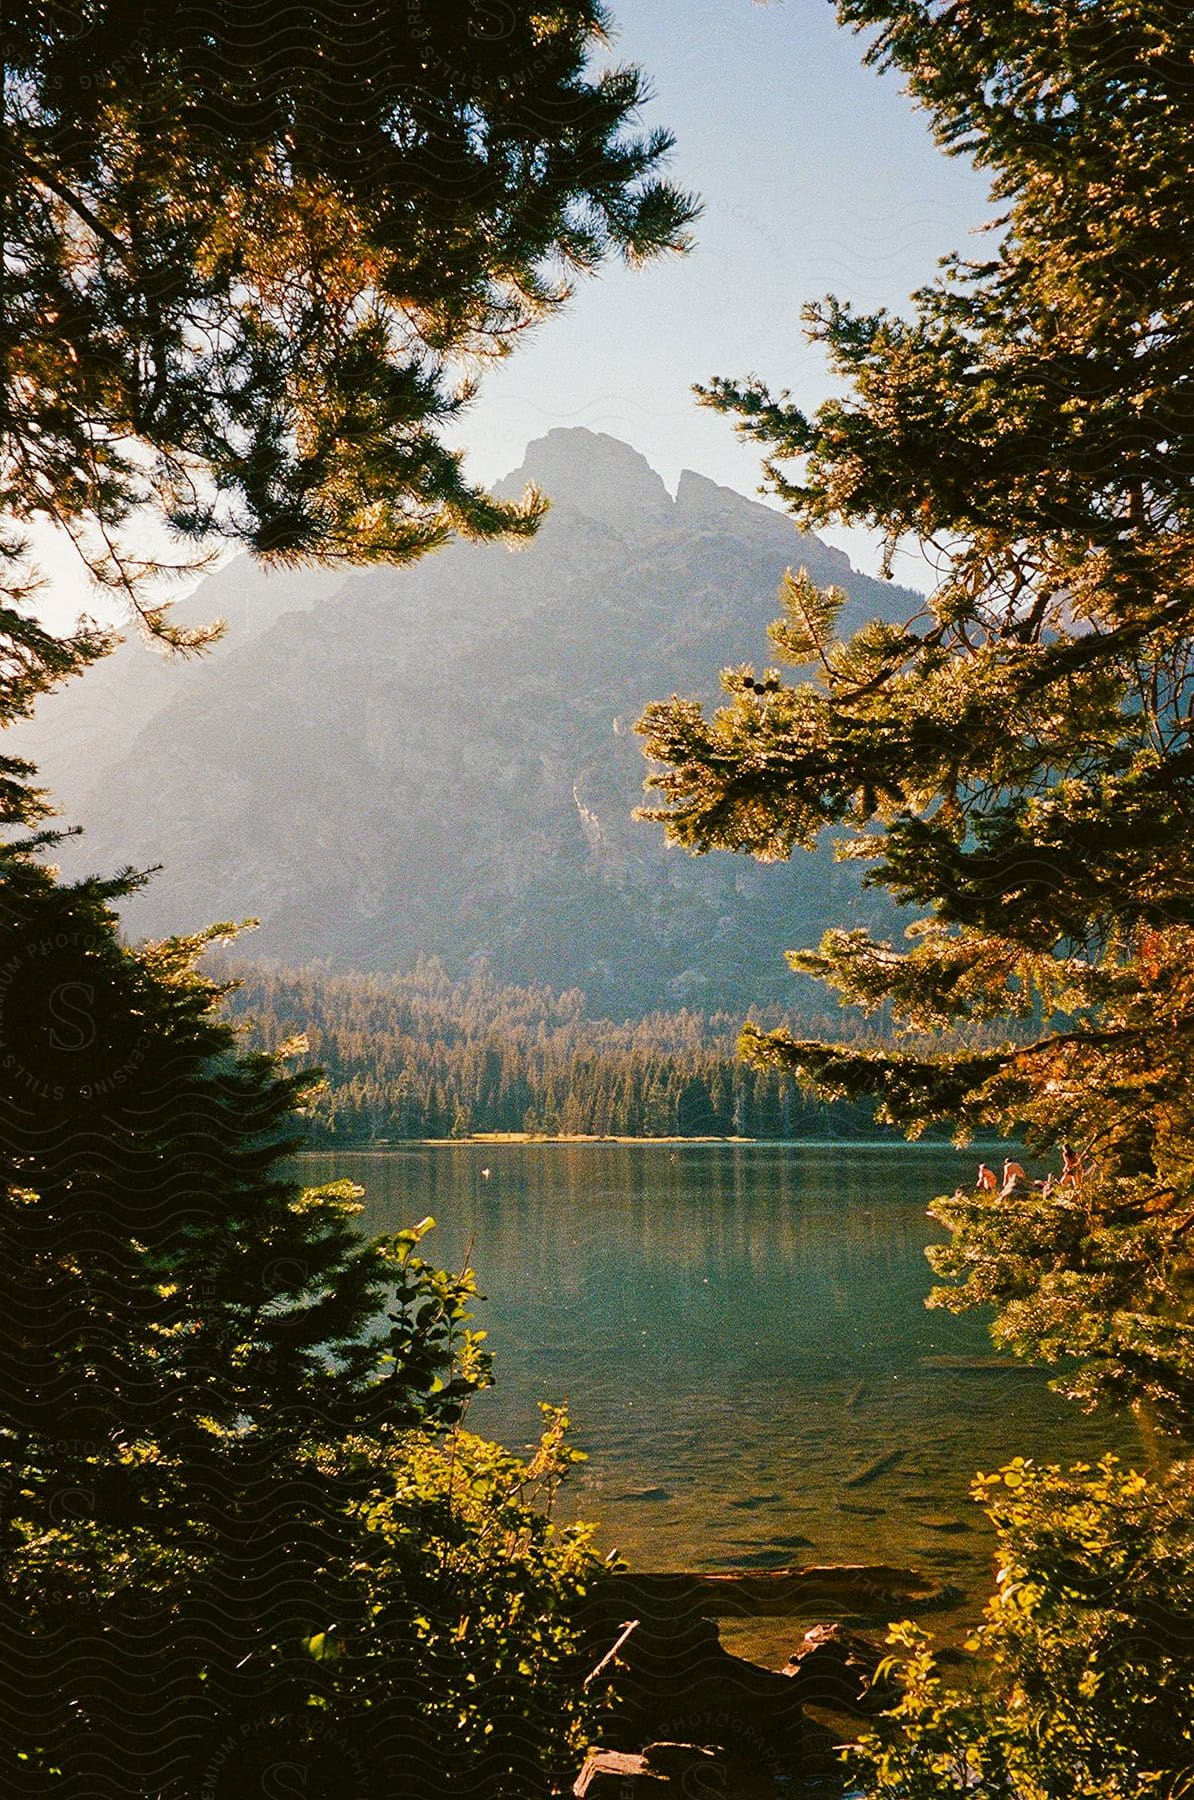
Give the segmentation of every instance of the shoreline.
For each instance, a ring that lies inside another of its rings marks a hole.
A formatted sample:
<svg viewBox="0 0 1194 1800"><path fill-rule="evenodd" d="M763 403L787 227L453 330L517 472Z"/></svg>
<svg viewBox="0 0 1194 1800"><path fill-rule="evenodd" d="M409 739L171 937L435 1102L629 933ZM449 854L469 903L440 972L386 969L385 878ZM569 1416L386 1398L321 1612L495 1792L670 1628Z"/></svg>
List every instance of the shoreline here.
<svg viewBox="0 0 1194 1800"><path fill-rule="evenodd" d="M817 1149L950 1152L967 1157L976 1152L1005 1150L1020 1148L1012 1140L975 1139L960 1147L947 1140L920 1140L860 1138L759 1138L744 1136L638 1136L628 1135L508 1133L492 1132L457 1137L382 1138L361 1142L345 1142L305 1148L297 1154L310 1155L382 1153L404 1148L587 1145L653 1146L665 1147L723 1145L794 1149Z"/></svg>

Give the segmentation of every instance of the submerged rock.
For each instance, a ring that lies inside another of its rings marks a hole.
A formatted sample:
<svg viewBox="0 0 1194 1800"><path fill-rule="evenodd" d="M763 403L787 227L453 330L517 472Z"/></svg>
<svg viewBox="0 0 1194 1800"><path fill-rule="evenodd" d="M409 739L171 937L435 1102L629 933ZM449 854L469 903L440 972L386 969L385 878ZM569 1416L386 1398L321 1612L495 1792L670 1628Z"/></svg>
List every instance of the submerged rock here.
<svg viewBox="0 0 1194 1800"><path fill-rule="evenodd" d="M627 1617L663 1611L677 1617L779 1617L813 1607L880 1616L886 1621L891 1605L915 1610L942 1604L953 1597L933 1577L919 1570L880 1564L815 1564L797 1567L656 1573L635 1571L612 1576L603 1588L609 1609Z"/></svg>
<svg viewBox="0 0 1194 1800"><path fill-rule="evenodd" d="M898 1465L903 1459L906 1453L901 1449L896 1449L882 1455L856 1470L845 1478L844 1485L851 1488L867 1485Z"/></svg>
<svg viewBox="0 0 1194 1800"><path fill-rule="evenodd" d="M886 1709L898 1696L898 1690L889 1679L877 1680L877 1673L886 1653L883 1648L838 1623L815 1625L805 1635L781 1673L795 1682L803 1703L824 1706L866 1715Z"/></svg>

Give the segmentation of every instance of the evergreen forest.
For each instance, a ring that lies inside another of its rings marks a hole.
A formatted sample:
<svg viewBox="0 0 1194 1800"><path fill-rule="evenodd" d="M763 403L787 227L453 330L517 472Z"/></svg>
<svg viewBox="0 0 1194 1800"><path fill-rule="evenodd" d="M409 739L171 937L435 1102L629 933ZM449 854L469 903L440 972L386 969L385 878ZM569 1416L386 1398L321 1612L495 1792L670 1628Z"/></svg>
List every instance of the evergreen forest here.
<svg viewBox="0 0 1194 1800"><path fill-rule="evenodd" d="M371 976L232 964L229 1010L253 1048L274 1052L302 1038L304 1061L321 1071L326 1085L309 1100L311 1146L499 1133L563 1136L830 1138L897 1134L890 1127L876 1126L870 1102L829 1102L803 1093L785 1072L750 1065L738 1053L741 1020L728 1013L706 1015L687 1009L620 1022L588 1016L582 993L497 984L484 973L452 982L437 959L426 959L407 973ZM792 1021L765 1013L752 1016L758 1029L791 1027ZM879 1041L875 1023L860 1019L861 1042ZM817 1029L817 1020L803 1019L801 1029Z"/></svg>

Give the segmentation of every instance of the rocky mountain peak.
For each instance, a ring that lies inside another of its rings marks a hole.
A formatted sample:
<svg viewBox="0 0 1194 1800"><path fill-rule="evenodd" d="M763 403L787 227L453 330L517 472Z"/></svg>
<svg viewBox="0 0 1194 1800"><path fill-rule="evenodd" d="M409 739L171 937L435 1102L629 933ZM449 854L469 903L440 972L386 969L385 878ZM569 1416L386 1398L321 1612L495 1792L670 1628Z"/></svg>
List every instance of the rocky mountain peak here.
<svg viewBox="0 0 1194 1800"><path fill-rule="evenodd" d="M536 481L557 505L542 535L515 558L500 544L455 543L411 568L265 574L242 557L202 584L187 607L191 617L227 616L230 634L213 658L166 663L135 643L42 704L17 741L84 835L54 850L69 875L160 865L161 872L123 908L129 933L162 936L218 918L259 917L252 953L291 961L335 958L344 968L391 969L436 954L453 970L484 956L498 980L584 989L594 1009L616 1017L693 1000L736 1009L791 993L780 946L818 941L827 922L861 907L854 868L816 854L764 869L729 855L689 858L632 815L643 798L644 761L631 725L652 698L679 692L717 703L719 668L767 656L766 632L785 565L847 585L846 631L873 617L906 618L917 598L849 570L843 554L796 530L788 516L687 472L675 499L637 451L599 432L557 429L532 444L506 492Z"/></svg>
<svg viewBox="0 0 1194 1800"><path fill-rule="evenodd" d="M551 429L544 437L529 442L522 466L495 486L499 496L517 496L531 482L542 490L556 506L589 517L620 532L670 529L674 521L674 503L662 479L651 467L644 456L625 443L606 434L579 427Z"/></svg>

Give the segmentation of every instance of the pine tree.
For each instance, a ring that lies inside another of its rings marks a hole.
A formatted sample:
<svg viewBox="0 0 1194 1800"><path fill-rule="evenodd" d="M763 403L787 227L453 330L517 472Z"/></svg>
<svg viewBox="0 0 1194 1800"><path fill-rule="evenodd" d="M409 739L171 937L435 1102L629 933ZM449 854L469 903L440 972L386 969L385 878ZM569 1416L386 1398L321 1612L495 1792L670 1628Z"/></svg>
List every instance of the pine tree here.
<svg viewBox="0 0 1194 1800"><path fill-rule="evenodd" d="M835 595L815 596L805 576L787 582L775 646L813 668L803 684L731 670L722 678L730 702L712 718L684 699L651 707L643 723L669 837L688 846L786 856L837 826L841 853L870 863L866 879L923 911L903 948L840 929L791 961L908 1034L955 1032L949 1052L804 1042L747 1026L746 1044L757 1060L797 1070L819 1091L878 1095L884 1116L913 1131L940 1120L1024 1134L1045 1155L1066 1139L1089 1161L1083 1182L988 1213L966 1278L974 1298L1005 1304L1001 1328L1024 1349L1084 1351L1083 1390L1138 1394L1188 1421L1194 1365L1182 1276L1193 1195L1189 1128L1194 767L1189 738L1194 552L1187 364L1194 347L1183 215L1194 99L1182 75L1194 37L1189 11L1141 4L886 6L843 5L846 20L884 26L870 53L904 68L944 139L992 168L1007 210L997 249L983 262L950 261L908 321L856 316L834 300L810 312L811 330L853 389L809 418L756 384L715 383L704 396L772 450L768 473L804 525L841 518L882 528L889 540L948 546L939 583L920 618L834 637Z"/></svg>
<svg viewBox="0 0 1194 1800"><path fill-rule="evenodd" d="M260 1794L292 1787L393 1796L544 1791L577 1748L587 1707L570 1682L571 1608L593 1560L584 1533L552 1526L549 1501L571 1458L554 1414L529 1465L466 1433L463 1410L488 1368L466 1322L471 1280L441 1274L418 1252L422 1227L370 1244L356 1234L351 1189L304 1190L289 1167L312 1079L240 1049L196 960L216 933L134 950L121 942L114 908L136 877L61 885L43 861L55 843L28 764L0 757L0 1788L70 1798ZM658 177L670 139L632 129L645 88L636 69L590 70L606 21L589 0L502 8L502 29L484 29L466 0L432 6L16 4L0 24L0 344L4 416L0 537L0 728L112 646L113 635L86 621L63 638L39 626L27 528L46 519L74 538L85 568L163 645L199 650L213 633L176 630L162 604L162 531L189 566L230 542L269 562L404 562L458 535L527 537L544 510L539 495L503 502L468 481L439 434L469 400L460 364L503 354L610 254L635 261L682 244L693 204Z"/></svg>
<svg viewBox="0 0 1194 1800"><path fill-rule="evenodd" d="M439 435L474 391L452 369L507 353L527 329L565 304L573 283L613 254L633 262L683 244L694 203L658 176L672 142L666 132L632 129L646 86L634 67L591 71L608 25L594 0L502 7L500 22L481 20L470 0L342 7L313 0L281 10L267 0L216 9L188 0L164 8L152 0L13 0L0 27L0 237L4 245L0 346L5 381L4 501L9 589L22 582L21 526L46 517L73 535L96 579L128 597L151 632L171 636L167 619L147 590L162 558L130 548L123 530L155 514L182 550L202 555L221 539L246 545L265 561L404 562L452 535L526 537L544 509L539 496L504 503L469 482Z"/></svg>
<svg viewBox="0 0 1194 1800"><path fill-rule="evenodd" d="M468 1397L488 1380L488 1363L466 1321L472 1278L443 1275L419 1254L422 1227L370 1242L354 1231L358 1194L346 1183L305 1191L289 1164L314 1076L285 1074L273 1055L243 1055L217 1009L221 990L194 969L208 936L131 951L119 942L112 908L127 882L59 886L20 844L4 851L0 955L5 1070L0 1278L0 1560L0 1775L5 1791L101 1795L268 1792L268 1770L290 1764L314 1778L351 1756L356 1794L418 1795L518 1773L531 1787L574 1748L579 1717L568 1684L568 1601L593 1561L583 1532L556 1531L537 1508L568 1464L555 1422L531 1470L460 1431ZM506 1688L517 1663L531 1671Z"/></svg>
<svg viewBox="0 0 1194 1800"><path fill-rule="evenodd" d="M767 478L804 527L844 520L882 532L888 556L913 543L935 560L939 580L918 616L837 637L837 597L796 574L785 585L774 649L810 672L790 683L775 669L726 672L727 703L712 718L683 698L651 707L642 724L668 835L683 845L785 857L836 829L841 854L870 864L866 878L915 910L903 945L840 929L790 961L892 1026L874 1049L746 1028L745 1049L760 1064L792 1070L819 1095L875 1096L882 1116L915 1134L934 1122L1021 1135L1054 1179L997 1201L962 1193L936 1203L954 1238L936 1257L944 1305L993 1304L998 1341L1045 1360L1077 1359L1061 1385L1085 1401L1126 1401L1183 1445L1194 1431L1191 1227L1194 1222L1194 893L1190 853L1194 795L1189 696L1194 668L1194 539L1189 204L1194 182L1194 14L1164 0L840 0L841 20L870 31L868 57L903 72L944 144L989 170L1002 211L986 256L949 259L908 318L858 314L832 297L805 315L845 388L810 417L759 381L714 381L702 395L768 451ZM1161 1588L1169 1557L1189 1558L1189 1515L1170 1505L1190 1466L1154 1473L1143 1532ZM1110 1755L1128 1725L1093 1701L1110 1752L1099 1795L1161 1791L1177 1765ZM956 1791L927 1756L922 1785L879 1782L883 1791L923 1795ZM1027 1562L1027 1581L1060 1579L1044 1531ZM1157 1756L1194 1755L1188 1713ZM1105 1657L1132 1656L1127 1615L1104 1642ZM998 1703L982 1727L988 1752L1002 1727ZM1038 1794L1039 1763L1011 1793Z"/></svg>

